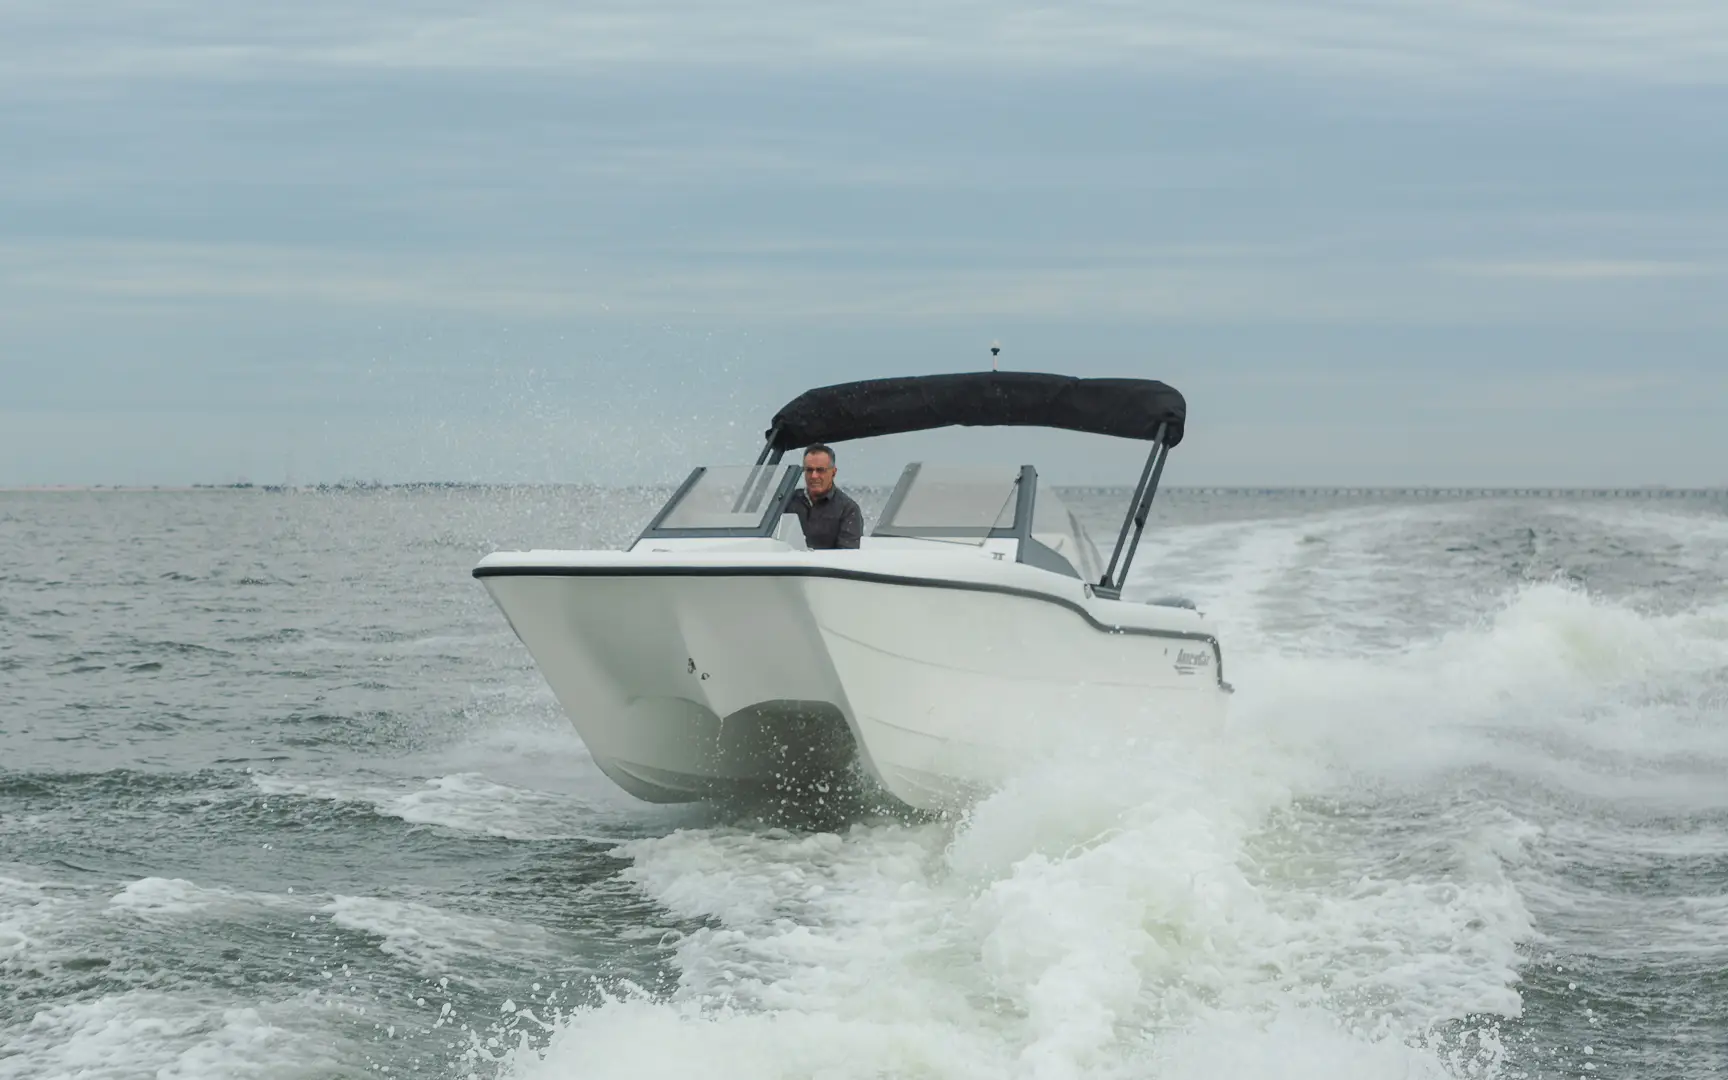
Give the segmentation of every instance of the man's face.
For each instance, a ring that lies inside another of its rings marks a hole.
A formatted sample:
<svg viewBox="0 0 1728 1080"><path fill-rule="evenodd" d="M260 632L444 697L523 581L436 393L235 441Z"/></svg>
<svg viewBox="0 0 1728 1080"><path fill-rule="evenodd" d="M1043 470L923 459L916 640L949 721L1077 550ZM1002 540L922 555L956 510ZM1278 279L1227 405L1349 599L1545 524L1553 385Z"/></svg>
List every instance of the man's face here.
<svg viewBox="0 0 1728 1080"><path fill-rule="evenodd" d="M809 454L804 457L804 478L806 491L809 496L814 498L827 494L833 487L835 468L829 454L818 452Z"/></svg>

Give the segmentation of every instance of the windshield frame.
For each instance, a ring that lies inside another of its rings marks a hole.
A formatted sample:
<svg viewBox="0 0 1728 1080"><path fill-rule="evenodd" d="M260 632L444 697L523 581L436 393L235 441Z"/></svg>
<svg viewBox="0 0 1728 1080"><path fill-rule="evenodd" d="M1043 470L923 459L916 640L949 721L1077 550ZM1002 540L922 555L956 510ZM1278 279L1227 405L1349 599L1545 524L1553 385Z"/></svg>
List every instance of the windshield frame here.
<svg viewBox="0 0 1728 1080"><path fill-rule="evenodd" d="M770 465L749 466L696 466L660 508L637 539L711 537L768 537L774 534L796 488L800 473L795 465ZM723 468L747 469L746 481L740 491L755 491L758 498L767 494L772 483L772 494L766 498L763 511L754 524L730 526L669 526L665 523L706 475ZM772 482L775 468L783 470L778 483Z"/></svg>
<svg viewBox="0 0 1728 1080"><path fill-rule="evenodd" d="M895 525L895 518L899 515L909 496L917 493L921 476L930 463L914 462L905 466L871 532L872 537L932 540L980 545L987 539L1016 536L1020 521L1022 492L1031 490L1023 484L1026 466L1018 470L1002 469L1002 500L987 524ZM1011 499L1015 503L1015 520L1006 527L997 525ZM932 468L933 483L943 483L942 475Z"/></svg>
<svg viewBox="0 0 1728 1080"><path fill-rule="evenodd" d="M1007 539L1016 541L1015 561L1078 579L1083 579L1079 569L1064 556L1035 538L1033 531L1038 481L1037 471L1033 465L1021 465L1013 480L1011 497L1016 500L1012 523L1006 526L993 526L986 530L973 526L936 526L904 531L882 531L881 521L892 521L895 512L915 483L925 463L915 462L906 467L871 536L981 545L985 539Z"/></svg>

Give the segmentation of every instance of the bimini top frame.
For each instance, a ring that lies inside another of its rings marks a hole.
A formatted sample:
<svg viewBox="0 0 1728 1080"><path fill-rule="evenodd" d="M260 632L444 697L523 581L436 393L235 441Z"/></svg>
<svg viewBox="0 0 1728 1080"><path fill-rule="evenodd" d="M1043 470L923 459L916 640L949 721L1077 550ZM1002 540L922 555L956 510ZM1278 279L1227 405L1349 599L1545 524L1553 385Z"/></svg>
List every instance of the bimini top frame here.
<svg viewBox="0 0 1728 1080"><path fill-rule="evenodd" d="M951 426L1039 426L1151 441L1152 446L1103 578L1092 586L1095 593L1118 599L1147 519L1169 449L1180 442L1185 431L1186 401L1176 389L1156 380L1113 378L1088 379L1045 373L992 371L867 380L812 389L792 400L775 415L756 466L778 464L785 451L818 442L833 442ZM1030 512L1031 486L1022 484L1023 500Z"/></svg>

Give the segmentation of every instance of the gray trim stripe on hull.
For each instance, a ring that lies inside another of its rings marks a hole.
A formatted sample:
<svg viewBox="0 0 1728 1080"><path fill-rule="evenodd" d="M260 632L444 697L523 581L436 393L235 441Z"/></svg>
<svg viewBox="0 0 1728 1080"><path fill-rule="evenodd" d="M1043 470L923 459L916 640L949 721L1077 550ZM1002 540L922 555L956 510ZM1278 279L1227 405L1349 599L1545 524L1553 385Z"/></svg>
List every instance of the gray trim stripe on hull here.
<svg viewBox="0 0 1728 1080"><path fill-rule="evenodd" d="M1003 594L1048 602L1071 610L1099 632L1201 642L1210 645L1216 659L1216 676L1219 687L1230 689L1224 678L1221 646L1214 635L1196 632L1111 625L1100 621L1082 606L1070 600L1034 590L984 583L904 576L826 567L788 567L664 566L647 567L497 566L473 568L472 575L477 579L499 577L815 577L862 581L870 583Z"/></svg>

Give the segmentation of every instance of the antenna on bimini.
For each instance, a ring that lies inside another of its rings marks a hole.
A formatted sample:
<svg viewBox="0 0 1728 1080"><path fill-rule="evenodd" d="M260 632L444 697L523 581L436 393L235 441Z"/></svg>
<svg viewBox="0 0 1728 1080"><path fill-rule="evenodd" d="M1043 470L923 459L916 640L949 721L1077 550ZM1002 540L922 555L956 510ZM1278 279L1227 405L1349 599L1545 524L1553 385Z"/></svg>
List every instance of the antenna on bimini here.
<svg viewBox="0 0 1728 1080"><path fill-rule="evenodd" d="M1001 347L998 341L993 341L990 347L990 351L992 356L992 371L998 371L998 364L997 360Z"/></svg>

